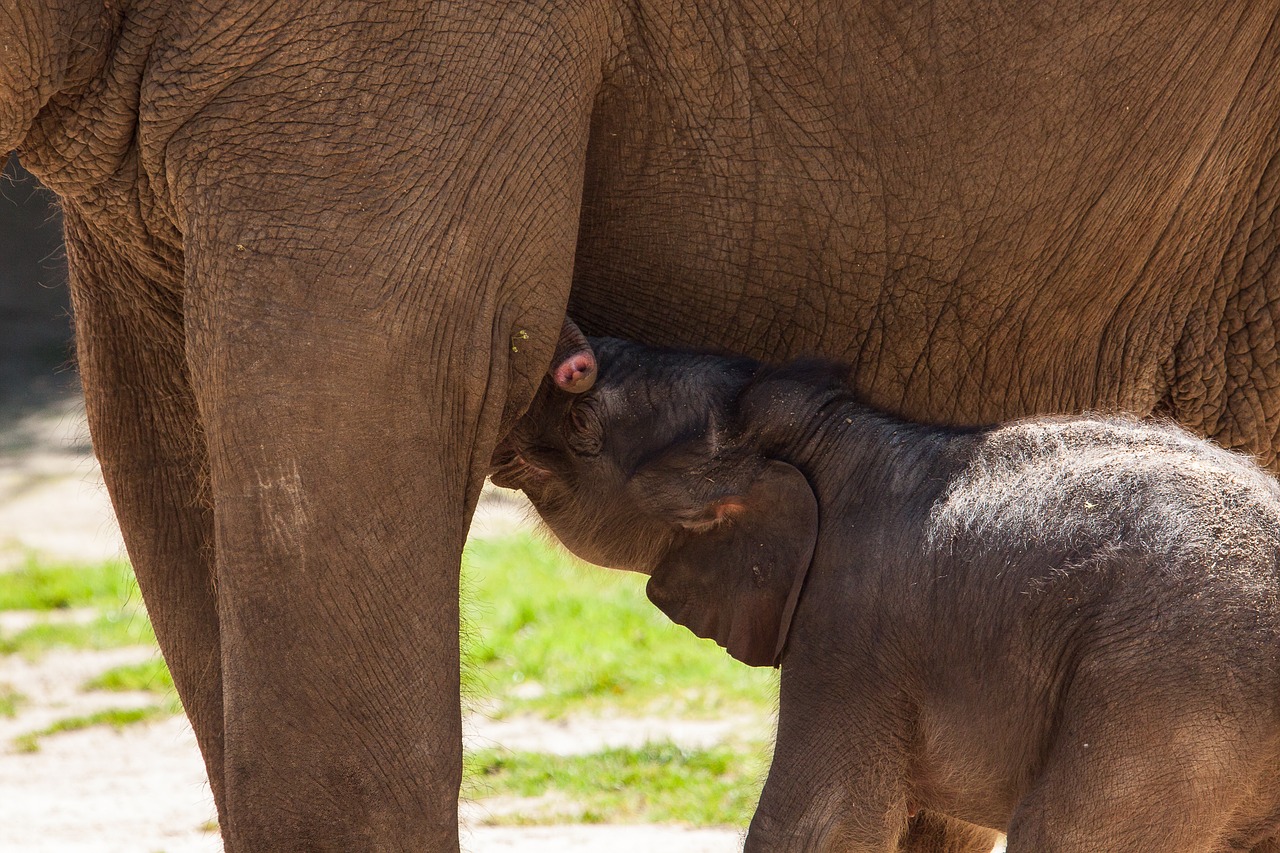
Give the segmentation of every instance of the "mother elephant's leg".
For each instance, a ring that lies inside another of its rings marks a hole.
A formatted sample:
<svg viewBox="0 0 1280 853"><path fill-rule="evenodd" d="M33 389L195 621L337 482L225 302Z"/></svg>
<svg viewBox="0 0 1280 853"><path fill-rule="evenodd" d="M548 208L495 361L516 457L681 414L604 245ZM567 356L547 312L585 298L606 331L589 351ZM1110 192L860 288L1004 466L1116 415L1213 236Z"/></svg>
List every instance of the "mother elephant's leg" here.
<svg viewBox="0 0 1280 853"><path fill-rule="evenodd" d="M201 298L200 329L191 334L190 350L211 453L226 732L227 840L231 850L346 849L444 849L453 844L459 758L457 569L470 509L483 472L469 463L480 434L495 432L494 404L468 366L453 359L434 366L424 353L396 353L394 322L315 316L309 305L274 292L255 307L231 299ZM321 268L273 262L252 277L286 292L301 292ZM486 353L492 342L471 324L446 332L441 321L430 333L445 339L445 348ZM469 316L467 305L441 305L442 313ZM424 348L426 340L414 334L411 345ZM321 292L322 304L337 297Z"/></svg>
<svg viewBox="0 0 1280 853"><path fill-rule="evenodd" d="M315 81L349 79L367 55L348 56L341 33L305 58L269 57L187 126L174 146L211 146L183 152L182 163L204 163L179 175L187 267L186 318L188 357L210 454L225 725L226 839L229 850L445 850L457 848L456 799L461 769L458 654L458 567L467 528L503 420L530 399L551 355L570 285L590 113L606 42L544 4L503 6L500 20L431 20L414 31L414 41L442 43L396 67L409 79L354 90ZM449 4L427 4L417 14L446 16ZM377 45L404 44L404 23Z"/></svg>
<svg viewBox="0 0 1280 853"><path fill-rule="evenodd" d="M222 806L223 717L220 652L213 577L213 519L202 489L207 479L207 458L187 372L183 339L179 275L166 285L139 273L102 244L86 225L73 204L65 207L66 240L75 313L77 360L84 385L87 413L95 450L153 626L203 754L215 800Z"/></svg>

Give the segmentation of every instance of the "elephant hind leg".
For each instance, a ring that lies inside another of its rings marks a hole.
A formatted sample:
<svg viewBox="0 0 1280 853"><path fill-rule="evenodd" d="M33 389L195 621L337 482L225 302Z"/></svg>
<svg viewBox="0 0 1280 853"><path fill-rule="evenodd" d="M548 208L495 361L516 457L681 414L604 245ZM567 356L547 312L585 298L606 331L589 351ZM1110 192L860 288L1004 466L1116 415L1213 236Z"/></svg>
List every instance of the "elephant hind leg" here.
<svg viewBox="0 0 1280 853"><path fill-rule="evenodd" d="M157 292L156 285L129 269L106 263L70 204L66 216L67 242L76 325L77 351L93 443L153 627L186 712L193 725L221 816L223 797L223 715L219 628L213 584L212 513L203 498L208 465L197 412L187 377L181 317L142 295Z"/></svg>
<svg viewBox="0 0 1280 853"><path fill-rule="evenodd" d="M1056 745L1037 784L1014 812L1008 835L1008 853L1089 853L1103 849L1115 853L1143 853L1154 850L1187 853L1230 849L1224 835L1242 788L1250 785L1252 770L1243 760L1245 739L1213 735L1220 718L1211 712L1202 718L1169 714L1169 719L1152 721L1152 714L1136 719L1078 714L1079 724Z"/></svg>

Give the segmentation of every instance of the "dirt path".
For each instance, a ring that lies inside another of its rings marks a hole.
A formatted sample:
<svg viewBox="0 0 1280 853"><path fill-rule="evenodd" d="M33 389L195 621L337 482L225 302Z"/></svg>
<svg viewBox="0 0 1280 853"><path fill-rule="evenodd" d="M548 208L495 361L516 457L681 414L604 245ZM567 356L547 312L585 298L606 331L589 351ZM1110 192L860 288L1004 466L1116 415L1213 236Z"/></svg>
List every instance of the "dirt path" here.
<svg viewBox="0 0 1280 853"><path fill-rule="evenodd" d="M39 752L23 753L12 748L13 737L65 718L102 709L154 704L155 697L144 694L96 694L78 689L88 678L110 667L145 659L156 652L143 648L92 652L55 652L33 663L18 656L0 656L0 686L8 684L29 698L14 719L0 718L0 850L30 853L210 853L221 850L207 781L190 726L180 717L115 730L98 727L43 738ZM0 571L33 550L56 559L96 561L124 554L97 465L90 454L82 409L77 400L68 399L8 423L0 431ZM740 848L738 832L655 826L486 827L479 824L501 804L462 804L463 849L480 853L566 853L607 850L611 853L729 853ZM666 737L694 747L717 742L745 725L764 726L768 722L731 720L692 722L657 718L549 721L522 717L497 722L471 714L465 724L470 744L565 753L586 752ZM472 532L492 536L524 524L526 509L501 493L486 495ZM24 616L10 613L4 627L13 631Z"/></svg>
<svg viewBox="0 0 1280 853"><path fill-rule="evenodd" d="M82 405L77 398L59 400L6 426L0 433L0 565L20 559L24 552L35 551L59 559L98 561L123 554L123 547L97 463L91 453Z"/></svg>
<svg viewBox="0 0 1280 853"><path fill-rule="evenodd" d="M214 853L222 848L213 824L214 809L192 732L182 717L119 731L99 728L67 733L44 740L38 754L4 754L0 759L0 849L30 853L146 853ZM657 849L673 853L728 853L739 848L737 832L654 826L575 826L507 828L476 826L488 808L463 803L463 849L480 853L529 853L609 850L613 853L648 853Z"/></svg>

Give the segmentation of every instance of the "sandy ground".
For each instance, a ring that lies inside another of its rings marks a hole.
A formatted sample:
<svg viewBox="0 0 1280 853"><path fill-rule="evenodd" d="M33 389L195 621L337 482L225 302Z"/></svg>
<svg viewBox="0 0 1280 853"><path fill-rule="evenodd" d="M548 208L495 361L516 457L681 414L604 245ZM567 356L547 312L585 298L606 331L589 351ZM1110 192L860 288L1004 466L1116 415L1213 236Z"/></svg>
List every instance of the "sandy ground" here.
<svg viewBox="0 0 1280 853"><path fill-rule="evenodd" d="M117 649L108 651L51 653L35 664L16 656L0 657L0 685L8 684L30 698L15 720L0 719L0 850L33 853L156 853L191 853L221 850L208 785L190 727L181 717L117 730L94 728L45 738L39 752L24 754L11 748L12 738L63 718L105 708L152 704L154 696L82 693L76 687L98 672L154 654L148 649ZM123 547L88 440L79 401L67 398L0 430L0 567L14 564L28 551L77 560L98 560L123 554ZM498 829L480 825L486 815L512 807L507 803L462 804L463 848L478 853L553 853L608 850L612 853L727 853L741 848L738 832L647 826L568 826ZM670 738L694 747L714 743L745 727L768 728L763 720L676 721L652 718L585 719L551 722L526 717L496 721L471 713L464 724L469 744L572 753ZM490 535L523 524L525 509L510 496L487 492L472 535ZM7 614L1 623L7 631L20 628L21 614Z"/></svg>

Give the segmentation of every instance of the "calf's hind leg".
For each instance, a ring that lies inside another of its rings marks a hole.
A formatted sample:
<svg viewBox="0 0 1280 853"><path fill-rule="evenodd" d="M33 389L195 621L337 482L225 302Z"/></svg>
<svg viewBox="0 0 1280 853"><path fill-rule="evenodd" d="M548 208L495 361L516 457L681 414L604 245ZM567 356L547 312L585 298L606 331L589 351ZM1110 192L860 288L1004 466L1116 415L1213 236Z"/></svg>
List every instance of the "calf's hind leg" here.
<svg viewBox="0 0 1280 853"><path fill-rule="evenodd" d="M1238 795L1239 781L1249 774L1230 756L1242 754L1212 732L1222 729L1211 720L1199 721L1183 718L1153 722L1149 716L1140 721L1109 721L1098 726L1081 719L1055 747L1037 784L1015 811L1008 834L1007 853L1146 853L1157 850L1169 853L1206 853L1220 849L1224 823Z"/></svg>

